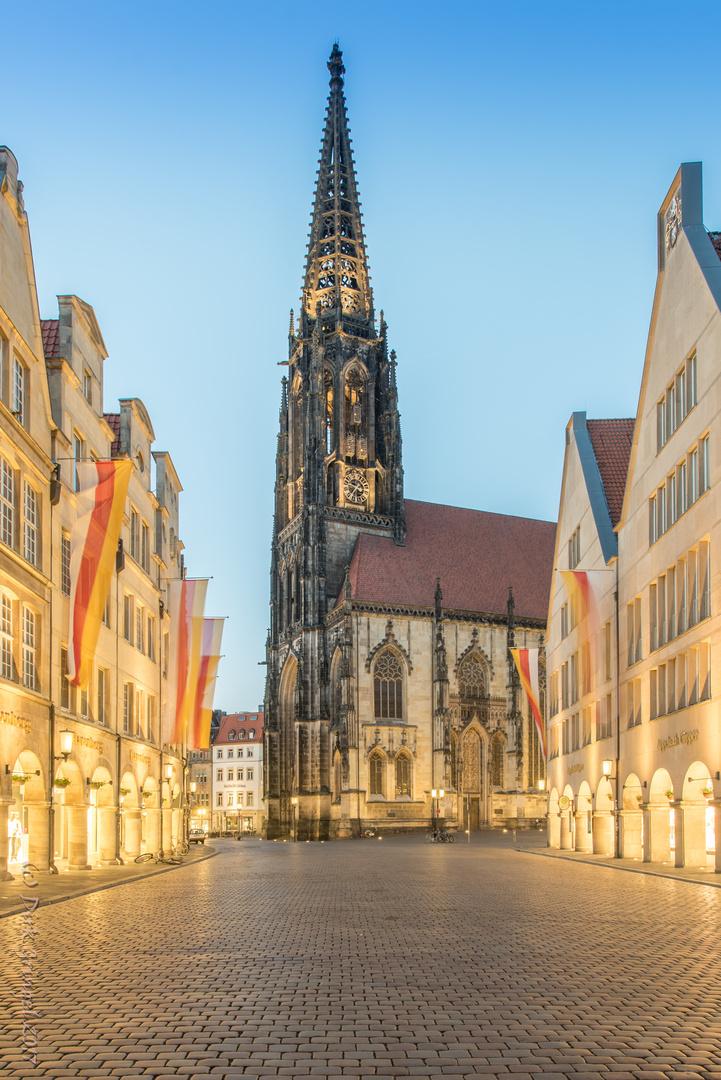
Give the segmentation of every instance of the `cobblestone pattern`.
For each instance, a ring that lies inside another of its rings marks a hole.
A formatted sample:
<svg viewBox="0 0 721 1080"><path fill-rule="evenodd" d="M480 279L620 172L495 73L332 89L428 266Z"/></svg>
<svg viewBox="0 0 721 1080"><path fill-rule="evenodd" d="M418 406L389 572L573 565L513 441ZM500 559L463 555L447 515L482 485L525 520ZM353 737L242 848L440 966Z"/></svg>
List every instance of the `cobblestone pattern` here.
<svg viewBox="0 0 721 1080"><path fill-rule="evenodd" d="M0 1071L16 1080L74 1077L287 1077L486 1078L605 1080L710 1080L721 1076L721 985L719 974L720 891L700 885L620 873L493 847L427 846L414 838L339 844L221 843L218 857L180 870L38 910L33 989L39 1038L38 1066L30 1067L21 1049L17 962L22 923L14 916L1 921L0 938L5 974Z"/></svg>

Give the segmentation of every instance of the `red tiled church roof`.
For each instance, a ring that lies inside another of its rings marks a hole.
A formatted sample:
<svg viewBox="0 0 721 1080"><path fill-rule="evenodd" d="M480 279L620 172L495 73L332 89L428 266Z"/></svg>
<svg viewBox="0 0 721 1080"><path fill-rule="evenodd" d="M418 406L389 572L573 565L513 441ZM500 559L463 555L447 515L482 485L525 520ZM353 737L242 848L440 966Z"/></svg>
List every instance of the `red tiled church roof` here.
<svg viewBox="0 0 721 1080"><path fill-rule="evenodd" d="M43 343L44 356L50 358L55 358L59 356L59 319L41 320L41 327Z"/></svg>
<svg viewBox="0 0 721 1080"><path fill-rule="evenodd" d="M433 607L436 579L440 577L444 609L499 614L506 614L509 585L513 588L516 616L546 620L553 565L556 523L407 500L405 508L407 530L405 546L396 546L393 540L364 534L358 536L351 562L349 573L353 599L389 603L397 603L426 608Z"/></svg>
<svg viewBox="0 0 721 1080"><path fill-rule="evenodd" d="M217 734L213 740L213 744L233 742L238 740L238 734L241 730L245 733L242 738L248 742L262 742L263 734L264 714L262 710L256 713L231 714L221 717ZM255 733L254 738L250 738L249 733L253 729ZM235 733L233 739L229 737L231 732Z"/></svg>
<svg viewBox="0 0 721 1080"><path fill-rule="evenodd" d="M635 422L634 418L587 420L587 427L603 484L613 528L617 525L621 516Z"/></svg>

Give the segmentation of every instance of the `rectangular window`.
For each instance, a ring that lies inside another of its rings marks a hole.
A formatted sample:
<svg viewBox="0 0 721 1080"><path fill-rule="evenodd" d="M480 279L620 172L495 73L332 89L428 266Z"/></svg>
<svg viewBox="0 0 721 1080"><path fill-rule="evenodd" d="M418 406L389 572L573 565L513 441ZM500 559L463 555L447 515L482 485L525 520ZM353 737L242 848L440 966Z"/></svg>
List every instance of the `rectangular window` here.
<svg viewBox="0 0 721 1080"><path fill-rule="evenodd" d="M27 688L35 689L37 684L36 653L36 616L31 609L23 607L23 683Z"/></svg>
<svg viewBox="0 0 721 1080"><path fill-rule="evenodd" d="M252 758L253 756L253 749L249 747L246 754L247 758Z"/></svg>
<svg viewBox="0 0 721 1080"><path fill-rule="evenodd" d="M163 634L163 645L162 668L163 677L167 678L169 651L169 633L165 632Z"/></svg>
<svg viewBox="0 0 721 1080"><path fill-rule="evenodd" d="M657 452L661 450L666 441L665 414L665 399L661 399L657 404Z"/></svg>
<svg viewBox="0 0 721 1080"><path fill-rule="evenodd" d="M234 770L232 769L228 769L227 772L227 780L229 781L233 781L234 777Z"/></svg>
<svg viewBox="0 0 721 1080"><path fill-rule="evenodd" d="M109 670L98 666L97 673L97 722L103 726L108 723L109 681Z"/></svg>
<svg viewBox="0 0 721 1080"><path fill-rule="evenodd" d="M582 744L584 747L590 744L592 740L592 731L591 708L589 707L583 709L582 718Z"/></svg>
<svg viewBox="0 0 721 1080"><path fill-rule="evenodd" d="M686 406L686 414L697 404L697 358L695 352L687 361L685 366L686 382L685 392Z"/></svg>
<svg viewBox="0 0 721 1080"><path fill-rule="evenodd" d="M666 602L667 606L667 640L672 640L676 635L676 576L675 567L671 567L667 572L666 576L667 588Z"/></svg>
<svg viewBox="0 0 721 1080"><path fill-rule="evenodd" d="M85 446L84 441L79 434L75 431L73 441L73 453L75 465L74 468L74 489L77 493L79 489L79 480L77 464L85 459Z"/></svg>
<svg viewBox="0 0 721 1080"><path fill-rule="evenodd" d="M124 596L124 606L123 610L124 616L124 639L128 642L132 644L133 640L134 624L133 626L134 610L133 597L126 593Z"/></svg>
<svg viewBox="0 0 721 1080"><path fill-rule="evenodd" d="M696 704L698 700L699 688L699 660L697 648L690 648L687 654L687 685L688 689L687 693L689 706Z"/></svg>
<svg viewBox="0 0 721 1080"><path fill-rule="evenodd" d="M92 405L92 376L87 367L84 371L83 384L83 390L84 396L87 402Z"/></svg>
<svg viewBox="0 0 721 1080"><path fill-rule="evenodd" d="M238 748L237 756L239 759L243 757L243 752L242 748Z"/></svg>
<svg viewBox="0 0 721 1080"><path fill-rule="evenodd" d="M711 670L710 663L710 644L707 642L703 642L699 645L698 652L699 678L699 701L709 700L711 696L710 677Z"/></svg>
<svg viewBox="0 0 721 1080"><path fill-rule="evenodd" d="M657 718L659 714L658 707L658 669L652 669L650 672L650 719L652 720Z"/></svg>
<svg viewBox="0 0 721 1080"><path fill-rule="evenodd" d="M234 794L233 792L229 792L227 798L227 803L228 807L232 807L234 804Z"/></svg>
<svg viewBox="0 0 721 1080"><path fill-rule="evenodd" d="M665 396L665 423L666 439L670 438L676 427L675 408L675 397L673 383L667 390Z"/></svg>
<svg viewBox="0 0 721 1080"><path fill-rule="evenodd" d="M36 492L29 484L25 483L24 488L24 515L23 538L23 550L24 558L33 566L37 566L38 552L37 544L38 536L38 497Z"/></svg>
<svg viewBox="0 0 721 1080"><path fill-rule="evenodd" d="M658 588L656 583L652 583L649 588L649 623L650 645L650 650L653 651L658 647L657 624L658 613L657 610L657 596Z"/></svg>
<svg viewBox="0 0 721 1080"><path fill-rule="evenodd" d="M156 620L153 616L149 615L147 617L147 653L149 658L153 661L155 661L155 624Z"/></svg>
<svg viewBox="0 0 721 1080"><path fill-rule="evenodd" d="M61 646L60 655L60 704L62 709L70 711L70 684L67 677L68 672L67 659L67 649Z"/></svg>
<svg viewBox="0 0 721 1080"><path fill-rule="evenodd" d="M678 424L687 415L686 401L686 384L685 371L682 369L675 379L675 414Z"/></svg>
<svg viewBox="0 0 721 1080"><path fill-rule="evenodd" d="M688 493L688 505L691 506L697 499L699 494L698 483L698 449L694 448L689 454L687 458L687 469L689 490Z"/></svg>
<svg viewBox="0 0 721 1080"><path fill-rule="evenodd" d="M144 651L144 609L139 604L136 609L136 638L135 643L138 650L142 652Z"/></svg>
<svg viewBox="0 0 721 1080"><path fill-rule="evenodd" d="M657 527L656 534L659 538L666 530L666 492L665 485L661 485L657 492Z"/></svg>
<svg viewBox="0 0 721 1080"><path fill-rule="evenodd" d="M14 473L10 466L5 460L0 459L0 493L1 537L3 543L12 548L14 544Z"/></svg>
<svg viewBox="0 0 721 1080"><path fill-rule="evenodd" d="M633 727L640 724L642 719L641 706L641 679L635 679L628 682L626 687L628 704L628 726Z"/></svg>
<svg viewBox="0 0 721 1080"><path fill-rule="evenodd" d="M216 772L216 779L219 783L223 781L223 770L219 768Z"/></svg>
<svg viewBox="0 0 721 1080"><path fill-rule="evenodd" d="M248 806L252 806L253 804L254 799L253 792L247 792L246 795L246 805Z"/></svg>
<svg viewBox="0 0 721 1080"><path fill-rule="evenodd" d="M688 628L686 607L687 605L687 569L685 558L678 561L676 568L676 589L677 611L677 622L678 634L682 634Z"/></svg>
<svg viewBox="0 0 721 1080"><path fill-rule="evenodd" d="M139 561L139 516L136 510L131 507L130 516L130 555L136 562Z"/></svg>
<svg viewBox="0 0 721 1080"><path fill-rule="evenodd" d="M13 414L20 424L25 426L26 420L25 410L26 404L26 369L20 360L14 356L13 369L13 384L12 407Z"/></svg>
<svg viewBox="0 0 721 1080"><path fill-rule="evenodd" d="M133 684L126 682L124 685L123 710L123 732L130 735L133 731L133 719L134 701L135 697Z"/></svg>
<svg viewBox="0 0 721 1080"><path fill-rule="evenodd" d="M578 672L578 653L574 653L570 659L570 678L571 704L578 702L579 693L578 689L579 685Z"/></svg>
<svg viewBox="0 0 721 1080"><path fill-rule="evenodd" d="M667 684L666 707L669 713L675 711L676 705L676 659L670 659L667 663Z"/></svg>
<svg viewBox="0 0 721 1080"><path fill-rule="evenodd" d="M694 353L684 364L668 387L664 396L657 403L656 425L657 429L657 452L665 444L697 402L697 368L696 357Z"/></svg>
<svg viewBox="0 0 721 1080"><path fill-rule="evenodd" d="M564 603L561 608L560 614L561 622L561 638L565 639L569 632L569 616L568 603Z"/></svg>
<svg viewBox="0 0 721 1080"><path fill-rule="evenodd" d="M141 528L141 564L143 569L147 572L149 571L149 526L143 522Z"/></svg>
<svg viewBox="0 0 721 1080"><path fill-rule="evenodd" d="M573 714L571 718L571 751L576 751L579 747L579 714Z"/></svg>
<svg viewBox="0 0 721 1080"><path fill-rule="evenodd" d="M687 465L685 460L677 466L676 471L677 504L678 510L677 517L681 517L686 511L688 507L687 472Z"/></svg>
<svg viewBox="0 0 721 1080"><path fill-rule="evenodd" d="M64 595L69 596L71 583L70 576L70 555L71 549L70 536L67 532L63 531L61 537L61 590Z"/></svg>
<svg viewBox="0 0 721 1080"><path fill-rule="evenodd" d="M89 718L89 698L88 689L89 683L85 688L80 688L80 715L85 718Z"/></svg>
<svg viewBox="0 0 721 1080"><path fill-rule="evenodd" d="M241 769L237 769L236 772L236 779L239 781L243 781L244 777L243 770Z"/></svg>
<svg viewBox="0 0 721 1080"><path fill-rule="evenodd" d="M218 791L216 799L216 804L219 808L223 806L223 793Z"/></svg>
<svg viewBox="0 0 721 1080"><path fill-rule="evenodd" d="M678 508L677 504L676 483L676 474L675 471L667 477L666 485L667 489L667 524L669 528L674 524L677 518L677 514Z"/></svg>
<svg viewBox="0 0 721 1080"><path fill-rule="evenodd" d="M0 593L0 676L4 679L12 680L13 670L13 661L12 657L13 643L12 601L6 594Z"/></svg>
<svg viewBox="0 0 721 1080"><path fill-rule="evenodd" d="M634 602L634 618L635 640L635 661L638 662L642 659L642 636L641 613L641 599L639 596Z"/></svg>
<svg viewBox="0 0 721 1080"><path fill-rule="evenodd" d="M686 654L683 653L676 657L676 675L677 697L677 709L681 710L686 707L687 701L686 681L687 669L687 661Z"/></svg>
<svg viewBox="0 0 721 1080"><path fill-rule="evenodd" d="M667 639L666 614L666 579L665 575L660 575L658 581L658 638L659 646L665 645Z"/></svg>
<svg viewBox="0 0 721 1080"><path fill-rule="evenodd" d="M253 780L253 778L254 774L253 769L248 769L246 772L246 779L249 780Z"/></svg>
<svg viewBox="0 0 721 1080"><path fill-rule="evenodd" d="M223 751L220 747L217 751L217 760L222 760L223 756Z"/></svg>
<svg viewBox="0 0 721 1080"><path fill-rule="evenodd" d="M657 525L657 502L656 493L649 498L649 546L652 546L658 538Z"/></svg>
<svg viewBox="0 0 721 1080"><path fill-rule="evenodd" d="M699 441L699 494L703 493L710 488L710 460L709 437L708 435Z"/></svg>
<svg viewBox="0 0 721 1080"><path fill-rule="evenodd" d="M107 595L103 612L102 622L104 626L110 628L110 590Z"/></svg>
<svg viewBox="0 0 721 1080"><path fill-rule="evenodd" d="M688 628L692 627L698 623L699 619L698 588L698 555L697 550L693 549L688 552L686 561L687 575L688 615Z"/></svg>
<svg viewBox="0 0 721 1080"><path fill-rule="evenodd" d="M604 680L607 681L612 678L612 649L611 622L609 621L604 625L603 636L604 660Z"/></svg>
<svg viewBox="0 0 721 1080"><path fill-rule="evenodd" d="M569 569L573 569L580 563L580 527L579 525L568 542L568 551Z"/></svg>
<svg viewBox="0 0 721 1080"><path fill-rule="evenodd" d="M233 748L228 748L227 755L228 760L233 758L234 754Z"/></svg>
<svg viewBox="0 0 721 1080"><path fill-rule="evenodd" d="M706 541L700 541L698 548L698 586L700 594L700 607L699 611L700 619L704 619L710 617L711 613L710 600L711 593L710 588L711 583L710 572L710 544Z"/></svg>
<svg viewBox="0 0 721 1080"><path fill-rule="evenodd" d="M146 699L146 734L149 741L155 741L155 697L152 695L148 695Z"/></svg>

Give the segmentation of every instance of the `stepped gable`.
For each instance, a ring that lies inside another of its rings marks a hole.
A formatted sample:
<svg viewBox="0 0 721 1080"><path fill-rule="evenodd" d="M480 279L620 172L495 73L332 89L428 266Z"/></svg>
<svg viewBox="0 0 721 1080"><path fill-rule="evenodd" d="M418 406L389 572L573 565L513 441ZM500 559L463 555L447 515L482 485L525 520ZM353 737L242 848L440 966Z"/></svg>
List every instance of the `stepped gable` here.
<svg viewBox="0 0 721 1080"><path fill-rule="evenodd" d="M405 500L407 532L404 547L397 546L390 539L361 534L355 546L350 568L351 595L354 599L384 603L397 603L426 608L433 606L436 579L440 577L444 610L471 611L506 615L509 586L513 588L516 616L542 620L546 619L553 566L556 523L415 501Z"/></svg>
<svg viewBox="0 0 721 1080"><path fill-rule="evenodd" d="M622 510L635 422L633 418L588 420L587 427L603 484L613 528L619 523Z"/></svg>

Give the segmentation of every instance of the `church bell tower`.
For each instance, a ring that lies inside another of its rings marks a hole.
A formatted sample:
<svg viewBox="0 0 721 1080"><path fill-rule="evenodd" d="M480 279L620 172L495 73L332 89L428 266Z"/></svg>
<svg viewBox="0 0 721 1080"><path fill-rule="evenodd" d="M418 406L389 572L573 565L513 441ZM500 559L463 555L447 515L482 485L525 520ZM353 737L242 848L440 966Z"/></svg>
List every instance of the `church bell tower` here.
<svg viewBox="0 0 721 1080"><path fill-rule="evenodd" d="M300 837L323 839L326 801L330 799L330 711L325 616L342 598L344 577L360 532L392 538L403 545L405 531L400 423L397 405L396 355L388 350L386 325L382 311L377 328L345 102L342 53L335 44L329 60L330 89L318 171L299 317L290 316L288 371L283 379L276 463L275 506L270 589L271 623L267 650L266 729L266 826L268 836L289 835L297 818Z"/></svg>

